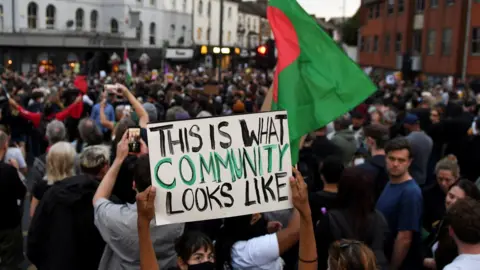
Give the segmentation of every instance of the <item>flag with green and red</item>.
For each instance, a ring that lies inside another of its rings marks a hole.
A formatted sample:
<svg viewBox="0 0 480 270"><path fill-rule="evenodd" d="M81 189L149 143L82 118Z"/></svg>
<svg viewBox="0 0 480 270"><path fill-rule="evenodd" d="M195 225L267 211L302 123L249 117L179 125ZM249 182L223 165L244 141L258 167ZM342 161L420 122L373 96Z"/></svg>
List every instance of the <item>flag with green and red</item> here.
<svg viewBox="0 0 480 270"><path fill-rule="evenodd" d="M317 129L326 125L355 107L376 91L376 87L356 63L352 61L330 36L324 32L315 20L300 6L296 0L270 0L267 10L267 16L274 35L277 49L278 57L273 86L272 110L287 110L291 145L292 163L297 164L301 137Z"/></svg>

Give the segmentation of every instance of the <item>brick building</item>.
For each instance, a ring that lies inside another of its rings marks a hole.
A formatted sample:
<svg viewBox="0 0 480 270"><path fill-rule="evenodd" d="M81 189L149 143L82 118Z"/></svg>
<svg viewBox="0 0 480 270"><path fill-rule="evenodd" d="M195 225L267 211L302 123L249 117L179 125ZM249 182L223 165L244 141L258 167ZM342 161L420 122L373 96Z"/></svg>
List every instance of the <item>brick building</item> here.
<svg viewBox="0 0 480 270"><path fill-rule="evenodd" d="M412 70L424 74L436 76L446 76L450 75L461 76L464 65L467 64L467 76L480 76L480 0L471 0L470 19L467 23L470 0L362 0L361 12L362 23L359 33L359 64L363 66L370 66L387 70L401 70L405 57L410 57ZM464 58L465 45L467 26L469 30L468 45L468 56L465 64Z"/></svg>

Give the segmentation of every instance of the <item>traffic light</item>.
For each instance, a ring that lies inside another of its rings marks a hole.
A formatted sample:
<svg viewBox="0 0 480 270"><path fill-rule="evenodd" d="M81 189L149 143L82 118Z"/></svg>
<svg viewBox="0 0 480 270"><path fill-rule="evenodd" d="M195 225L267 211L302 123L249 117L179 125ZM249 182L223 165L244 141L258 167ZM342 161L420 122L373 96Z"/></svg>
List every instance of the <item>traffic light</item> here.
<svg viewBox="0 0 480 270"><path fill-rule="evenodd" d="M271 39L266 42L267 43L261 45L257 47L255 59L255 67L258 69L272 69L274 68L276 64L275 47L275 42Z"/></svg>
<svg viewBox="0 0 480 270"><path fill-rule="evenodd" d="M264 45L262 45L257 48L257 53L263 56L265 56L267 52L267 47Z"/></svg>

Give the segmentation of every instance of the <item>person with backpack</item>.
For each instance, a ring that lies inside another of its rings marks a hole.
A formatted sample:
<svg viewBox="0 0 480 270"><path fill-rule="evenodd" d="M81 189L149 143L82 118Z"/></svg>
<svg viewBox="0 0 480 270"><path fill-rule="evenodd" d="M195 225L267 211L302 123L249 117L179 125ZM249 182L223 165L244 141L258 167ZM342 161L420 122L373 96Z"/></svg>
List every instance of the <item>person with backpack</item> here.
<svg viewBox="0 0 480 270"><path fill-rule="evenodd" d="M323 270L327 269L328 250L331 244L342 239L357 240L366 244L374 253L377 260L378 269L388 269L388 263L384 251L384 241L388 233L388 225L384 217L380 212L375 210L373 179L367 176L358 168L346 168L343 172L338 187L337 201L339 205L333 210L328 210L321 218L315 229L315 234L317 246L318 260L319 264L318 269Z"/></svg>
<svg viewBox="0 0 480 270"><path fill-rule="evenodd" d="M374 179L375 201L379 198L384 188L389 180L389 176L386 169L385 156L385 145L389 139L389 130L386 126L379 124L371 124L371 125L364 127L365 144L371 156L366 162L358 166L358 168L362 169Z"/></svg>

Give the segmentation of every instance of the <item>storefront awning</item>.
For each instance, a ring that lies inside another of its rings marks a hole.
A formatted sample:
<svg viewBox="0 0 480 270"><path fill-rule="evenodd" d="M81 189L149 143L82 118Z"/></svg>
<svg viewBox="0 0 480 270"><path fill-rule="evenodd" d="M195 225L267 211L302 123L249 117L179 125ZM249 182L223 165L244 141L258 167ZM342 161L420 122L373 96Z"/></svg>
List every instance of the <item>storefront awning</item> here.
<svg viewBox="0 0 480 270"><path fill-rule="evenodd" d="M194 52L194 50L192 49L178 48L167 48L166 51L165 57L166 59L179 60L187 60L193 58Z"/></svg>

